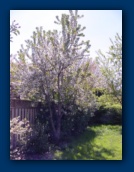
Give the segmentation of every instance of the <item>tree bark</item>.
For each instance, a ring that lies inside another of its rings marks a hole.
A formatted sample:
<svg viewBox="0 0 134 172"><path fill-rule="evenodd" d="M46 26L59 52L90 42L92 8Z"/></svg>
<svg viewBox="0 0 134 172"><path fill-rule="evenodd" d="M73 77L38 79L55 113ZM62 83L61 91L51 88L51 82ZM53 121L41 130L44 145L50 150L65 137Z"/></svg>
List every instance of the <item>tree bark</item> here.
<svg viewBox="0 0 134 172"><path fill-rule="evenodd" d="M56 144L59 144L59 142L61 138L61 117L58 117L57 122L57 127L54 134L54 139Z"/></svg>

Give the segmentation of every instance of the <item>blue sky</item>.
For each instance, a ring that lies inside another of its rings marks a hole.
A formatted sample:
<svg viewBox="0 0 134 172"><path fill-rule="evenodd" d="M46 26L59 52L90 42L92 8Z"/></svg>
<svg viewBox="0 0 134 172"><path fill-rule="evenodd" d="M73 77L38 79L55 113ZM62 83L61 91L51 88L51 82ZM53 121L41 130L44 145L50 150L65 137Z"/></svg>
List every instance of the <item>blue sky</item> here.
<svg viewBox="0 0 134 172"><path fill-rule="evenodd" d="M107 52L110 45L110 37L113 41L116 34L117 33L122 36L122 10L80 10L78 11L80 15L84 15L84 17L79 20L79 23L87 28L84 31L85 36L84 39L86 40L90 40L91 47L90 50L90 55L93 59L96 55L96 50L97 52L100 48L103 52ZM13 39L13 43L10 44L10 54L16 54L19 49L21 44L25 45L25 40L29 39L36 27L43 26L43 29L47 31L47 30L51 30L55 29L59 30L61 26L54 24L55 18L56 15L61 16L62 13L69 13L68 10L11 10L10 13L10 21L11 23L14 19L18 22L21 27L19 36L14 36Z"/></svg>

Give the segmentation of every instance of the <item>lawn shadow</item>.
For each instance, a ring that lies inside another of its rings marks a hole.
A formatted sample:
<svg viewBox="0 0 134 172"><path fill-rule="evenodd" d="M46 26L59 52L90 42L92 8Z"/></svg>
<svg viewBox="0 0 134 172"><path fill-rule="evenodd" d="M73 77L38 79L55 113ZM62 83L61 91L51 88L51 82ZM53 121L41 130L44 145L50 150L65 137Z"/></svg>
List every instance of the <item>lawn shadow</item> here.
<svg viewBox="0 0 134 172"><path fill-rule="evenodd" d="M113 157L114 155L113 151L105 148L100 145L101 146L94 144L93 145L93 141L98 134L98 133L93 130L88 128L82 135L74 139L66 149L61 152L57 152L56 157L57 160L106 160L106 156Z"/></svg>

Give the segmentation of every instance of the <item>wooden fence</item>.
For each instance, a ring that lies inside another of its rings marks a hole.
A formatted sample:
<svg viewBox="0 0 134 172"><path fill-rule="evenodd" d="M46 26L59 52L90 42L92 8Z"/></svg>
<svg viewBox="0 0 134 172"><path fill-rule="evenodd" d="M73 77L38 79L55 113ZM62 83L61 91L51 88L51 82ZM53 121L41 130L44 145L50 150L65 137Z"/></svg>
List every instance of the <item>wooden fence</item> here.
<svg viewBox="0 0 134 172"><path fill-rule="evenodd" d="M15 117L16 117L20 116L21 120L25 118L28 120L31 125L34 125L35 118L38 113L41 110L42 106L41 108L41 103L35 102L33 102L25 100L10 99L10 120L11 120ZM16 146L17 141L21 138L21 135L19 134L13 134L11 135L10 133L10 140L12 140L12 143L10 143L13 147L14 149Z"/></svg>
<svg viewBox="0 0 134 172"><path fill-rule="evenodd" d="M37 114L38 109L36 108L30 108L32 107L27 108L23 108L11 107L10 110L10 120L11 120L15 117L16 117L20 116L21 120L25 118L32 124L34 123L34 120Z"/></svg>
<svg viewBox="0 0 134 172"><path fill-rule="evenodd" d="M22 119L27 118L25 119L29 120L30 123L33 123L35 118L37 114L41 109L42 107L40 102L34 102L26 100L22 100L10 99L10 119L14 119L12 118L20 116L21 118Z"/></svg>

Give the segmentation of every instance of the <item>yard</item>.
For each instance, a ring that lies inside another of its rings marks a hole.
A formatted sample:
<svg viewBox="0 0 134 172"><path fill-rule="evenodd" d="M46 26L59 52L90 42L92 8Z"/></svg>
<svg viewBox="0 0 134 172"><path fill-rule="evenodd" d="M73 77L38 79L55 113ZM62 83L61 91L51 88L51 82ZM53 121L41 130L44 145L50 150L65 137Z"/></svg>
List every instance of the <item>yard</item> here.
<svg viewBox="0 0 134 172"><path fill-rule="evenodd" d="M64 145L65 147L61 149L62 148L56 147L58 148L48 152L41 155L34 155L27 157L27 159L32 160L122 160L122 126L118 125L97 125L95 126L87 127L86 131L80 136L76 137L71 139L73 140L69 143Z"/></svg>
<svg viewBox="0 0 134 172"><path fill-rule="evenodd" d="M31 27L31 32L24 45L20 43L21 46L18 52L10 55L10 159L13 160L122 160L122 75L122 36L117 32L114 38L110 38L109 49L105 44L106 54L98 47L98 51L92 56L90 53L90 38L83 39L85 35L83 31L87 28L79 23L79 19L84 17L84 15L78 14L78 10L65 11L59 15L59 11L54 11L56 12L54 23L60 26L56 31L56 27L48 28L43 28L41 20L41 24L35 28L34 32ZM17 35L21 32L23 39L23 32L20 28L25 28L21 22L21 17L20 21L12 20L10 26L10 42L13 42L13 34ZM17 17L20 12L13 12L13 14ZM54 14L51 10L49 14ZM89 16L83 11L86 16ZM32 19L33 14L31 13ZM87 11L90 16L89 11Z"/></svg>
<svg viewBox="0 0 134 172"><path fill-rule="evenodd" d="M54 159L57 160L122 160L122 127L118 125L112 126L114 125L100 125L98 126L94 126L88 127L86 131L80 136L79 137L72 140L72 141L65 150L57 150L54 154Z"/></svg>

